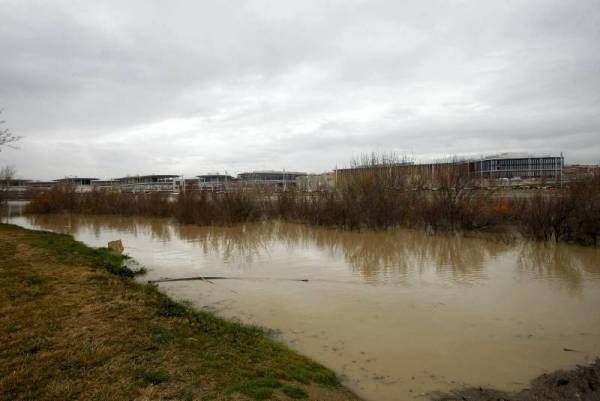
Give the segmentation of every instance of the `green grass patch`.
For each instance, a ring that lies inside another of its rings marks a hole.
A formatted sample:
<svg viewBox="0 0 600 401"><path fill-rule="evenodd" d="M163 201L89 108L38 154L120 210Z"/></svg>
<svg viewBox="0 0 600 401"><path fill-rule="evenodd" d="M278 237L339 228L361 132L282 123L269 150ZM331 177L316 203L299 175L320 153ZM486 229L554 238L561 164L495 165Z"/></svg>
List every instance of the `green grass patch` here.
<svg viewBox="0 0 600 401"><path fill-rule="evenodd" d="M95 268L102 268L116 275L124 277L132 277L136 274L123 263L129 258L124 255L117 254L107 248L92 248L79 241L77 241L70 235L47 232L40 232L38 236L32 241L32 245L51 251L56 257L59 262L71 265L88 265Z"/></svg>
<svg viewBox="0 0 600 401"><path fill-rule="evenodd" d="M291 398L296 399L303 399L308 398L308 393L304 390L296 386L287 385L282 388L282 392L287 395Z"/></svg>
<svg viewBox="0 0 600 401"><path fill-rule="evenodd" d="M287 379L306 384L313 382L325 385L332 386L339 384L336 374L331 370L322 366L314 364L309 365L296 365L290 366L286 369L284 374Z"/></svg>
<svg viewBox="0 0 600 401"><path fill-rule="evenodd" d="M165 296L160 298L160 302L158 306L157 313L159 316L166 317L181 317L185 316L187 312L187 307Z"/></svg>
<svg viewBox="0 0 600 401"><path fill-rule="evenodd" d="M259 378L250 380L242 385L240 388L240 392L256 400L265 400L269 399L272 395L274 389L282 387L282 383L277 380L270 378Z"/></svg>

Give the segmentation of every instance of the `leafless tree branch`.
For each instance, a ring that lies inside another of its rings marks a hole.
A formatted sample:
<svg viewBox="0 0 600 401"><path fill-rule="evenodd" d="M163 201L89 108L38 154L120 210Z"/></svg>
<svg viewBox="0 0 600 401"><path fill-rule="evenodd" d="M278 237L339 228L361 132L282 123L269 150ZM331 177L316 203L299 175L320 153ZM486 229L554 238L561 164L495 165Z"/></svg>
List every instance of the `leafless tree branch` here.
<svg viewBox="0 0 600 401"><path fill-rule="evenodd" d="M0 151L1 153L3 146L14 147L12 144L20 140L22 138L19 136L17 136L11 133L9 129L5 127L3 129L2 125L6 124L4 120L0 120ZM1 115L2 111L0 108L0 113Z"/></svg>

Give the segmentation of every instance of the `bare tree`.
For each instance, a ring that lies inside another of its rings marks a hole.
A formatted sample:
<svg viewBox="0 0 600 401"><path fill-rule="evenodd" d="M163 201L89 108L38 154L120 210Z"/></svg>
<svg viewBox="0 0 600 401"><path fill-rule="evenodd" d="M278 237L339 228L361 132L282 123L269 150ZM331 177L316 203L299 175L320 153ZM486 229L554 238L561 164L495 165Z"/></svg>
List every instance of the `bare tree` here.
<svg viewBox="0 0 600 401"><path fill-rule="evenodd" d="M0 168L0 205L4 204L8 198L7 193L11 185L11 181L13 180L16 175L16 167L8 165Z"/></svg>
<svg viewBox="0 0 600 401"><path fill-rule="evenodd" d="M5 122L4 120L0 120L0 152L4 146L11 146L11 144L21 139L21 137L13 135L8 128L2 126L6 123ZM2 111L0 108L0 113L1 115Z"/></svg>

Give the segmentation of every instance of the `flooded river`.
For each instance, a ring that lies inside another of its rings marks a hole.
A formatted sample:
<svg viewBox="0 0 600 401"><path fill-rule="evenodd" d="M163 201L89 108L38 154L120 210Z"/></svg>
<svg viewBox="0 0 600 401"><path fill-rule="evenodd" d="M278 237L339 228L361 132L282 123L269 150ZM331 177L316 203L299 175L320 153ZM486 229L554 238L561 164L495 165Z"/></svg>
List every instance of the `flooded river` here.
<svg viewBox="0 0 600 401"><path fill-rule="evenodd" d="M51 215L10 217L10 222L26 227L68 233L93 246L105 246L109 240L122 239L126 252L149 269L143 280L197 276L223 276L235 279L160 283L160 288L175 298L189 300L195 307L215 311L219 315L270 328L281 342L337 371L347 385L369 401L410 400L433 391L441 391L465 385L490 386L508 390L521 387L538 374L600 357L600 250L568 245L555 246L522 241L511 242L443 235L429 235L419 231L402 230L380 233L358 233L279 223L247 224L228 228L184 226L162 219Z"/></svg>

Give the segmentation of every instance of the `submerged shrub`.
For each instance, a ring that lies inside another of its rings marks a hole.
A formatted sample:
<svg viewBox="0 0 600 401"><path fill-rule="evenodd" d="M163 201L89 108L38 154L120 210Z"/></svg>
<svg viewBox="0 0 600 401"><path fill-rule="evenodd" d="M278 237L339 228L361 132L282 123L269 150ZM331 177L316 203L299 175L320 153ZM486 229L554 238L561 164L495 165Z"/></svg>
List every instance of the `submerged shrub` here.
<svg viewBox="0 0 600 401"><path fill-rule="evenodd" d="M600 237L600 176L596 175L570 183L562 188L544 193L537 193L529 199L515 201L513 206L515 219L524 235L535 239L561 241L570 241L588 245L597 245Z"/></svg>
<svg viewBox="0 0 600 401"><path fill-rule="evenodd" d="M363 229L383 230L400 225L427 228L434 231L453 230L477 230L510 224L516 225L524 236L544 240L571 241L586 244L598 244L600 233L600 174L553 189L537 192L531 196L517 199L498 196L491 191L479 188L480 183L469 170L468 165L459 161L453 161L430 168L410 164L407 159L393 155L370 155L352 163L351 168L338 170L335 189L328 191L305 192L294 188L284 191L254 187L240 187L224 192L193 191L180 193L174 201L165 193L88 192L79 194L73 187L59 186L36 196L26 208L28 213L48 213L65 212L173 217L182 224L213 225L227 225L265 219L273 219L358 230Z"/></svg>

